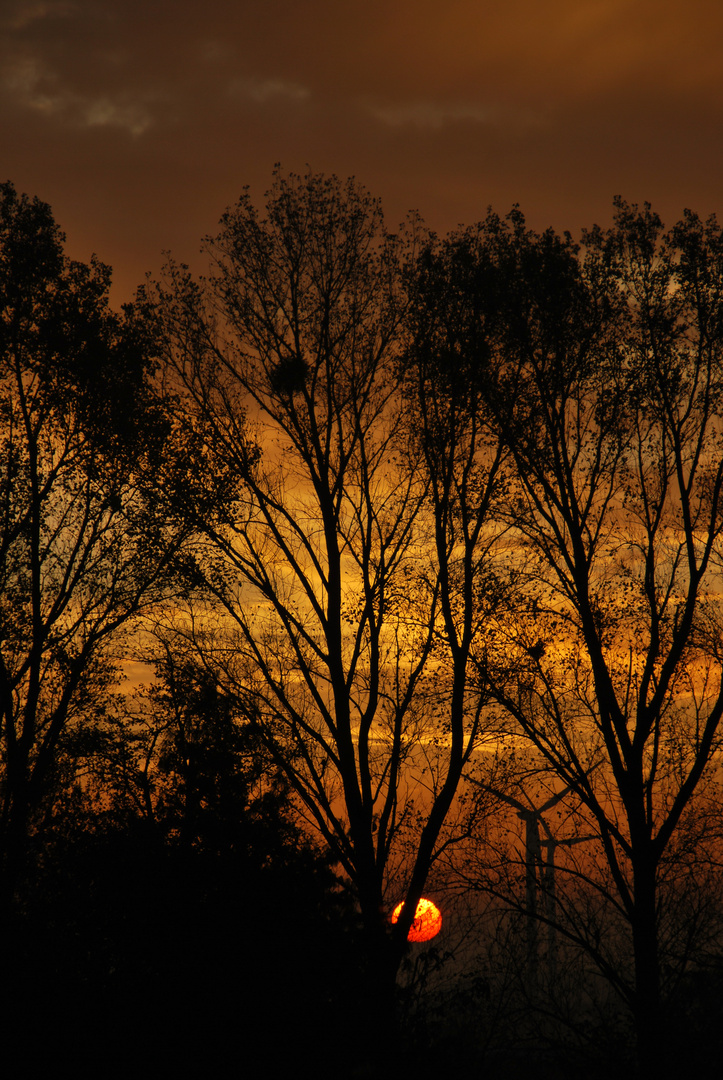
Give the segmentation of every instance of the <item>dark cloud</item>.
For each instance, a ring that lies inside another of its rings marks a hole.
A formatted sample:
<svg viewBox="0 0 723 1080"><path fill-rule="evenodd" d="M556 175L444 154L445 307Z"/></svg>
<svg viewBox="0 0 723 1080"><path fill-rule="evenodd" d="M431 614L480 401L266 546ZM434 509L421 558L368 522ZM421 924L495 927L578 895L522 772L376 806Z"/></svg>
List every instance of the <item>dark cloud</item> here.
<svg viewBox="0 0 723 1080"><path fill-rule="evenodd" d="M0 19L0 116L4 173L21 188L50 201L76 255L86 259L93 250L116 268L118 300L127 297L146 269L157 271L164 247L192 261L204 235L247 182L261 196L274 163L354 175L382 197L392 220L417 207L433 227L444 230L481 216L490 202L502 211L519 201L533 225L573 229L609 217L613 194L652 201L668 221L690 206L706 214L719 208L722 175L723 65L723 5L715 0L547 0L452 0L443 6L426 0L204 0L9 0Z"/></svg>

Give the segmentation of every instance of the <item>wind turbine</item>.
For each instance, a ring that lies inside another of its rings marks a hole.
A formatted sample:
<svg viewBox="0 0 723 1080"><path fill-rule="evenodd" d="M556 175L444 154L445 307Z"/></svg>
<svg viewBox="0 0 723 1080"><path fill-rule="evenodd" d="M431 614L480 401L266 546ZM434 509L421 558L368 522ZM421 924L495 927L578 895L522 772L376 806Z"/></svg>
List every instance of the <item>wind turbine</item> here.
<svg viewBox="0 0 723 1080"><path fill-rule="evenodd" d="M547 924L548 962L548 975L551 983L556 974L556 878L555 851L557 847L568 847L593 839L593 836L587 836L556 839L543 815L556 806L572 789L569 785L555 793L540 806L535 806L486 785L472 777L466 777L470 781L488 790L517 811L517 816L525 823L525 899L527 963L530 993L535 996L539 985L539 923L543 920ZM538 908L538 892L542 893L544 899L542 913ZM541 825L546 835L543 840L540 831ZM546 849L544 860L542 848Z"/></svg>

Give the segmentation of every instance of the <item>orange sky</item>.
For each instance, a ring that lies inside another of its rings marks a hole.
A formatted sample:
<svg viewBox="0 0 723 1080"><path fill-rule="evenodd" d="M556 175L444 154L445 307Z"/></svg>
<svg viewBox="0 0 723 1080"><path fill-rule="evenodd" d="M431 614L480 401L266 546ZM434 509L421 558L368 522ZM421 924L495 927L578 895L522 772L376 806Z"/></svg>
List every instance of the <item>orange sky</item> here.
<svg viewBox="0 0 723 1080"><path fill-rule="evenodd" d="M518 201L533 226L562 229L609 222L614 194L638 202L648 198L670 224L688 205L703 215L723 209L723 3L719 0L445 0L128 0L4 0L0 12L0 177L51 203L74 256L87 259L93 250L116 269L115 301L127 299L146 271L158 272L163 248L195 264L199 243L246 183L261 198L276 160L288 168L352 174L382 199L393 224L413 207L440 232L479 219L490 204L503 213Z"/></svg>

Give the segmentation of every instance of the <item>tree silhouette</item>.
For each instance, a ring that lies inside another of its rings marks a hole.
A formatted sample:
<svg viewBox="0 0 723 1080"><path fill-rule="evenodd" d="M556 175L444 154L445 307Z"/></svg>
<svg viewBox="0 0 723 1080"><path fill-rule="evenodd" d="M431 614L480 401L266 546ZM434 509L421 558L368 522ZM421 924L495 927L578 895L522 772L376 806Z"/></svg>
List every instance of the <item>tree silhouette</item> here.
<svg viewBox="0 0 723 1080"><path fill-rule="evenodd" d="M378 204L354 183L312 175L284 178L277 173L261 219L247 194L223 216L220 234L206 245L214 266L210 280L195 284L182 267L171 266L158 294L159 311L169 342L168 379L195 431L204 430L210 472L230 470L244 481L221 526L195 521L205 538L203 576L214 603L197 609L184 631L246 704L277 767L285 773L308 820L326 841L356 889L368 944L373 985L369 1005L380 1033L392 1018L394 980L416 905L438 848L463 765L477 739L479 720L457 706L451 723L431 666L441 598L436 568L428 565L428 478L408 437L399 360L407 303L400 272L414 238L387 234ZM403 916L390 933L388 916L401 891L407 897ZM434 790L422 774L434 760ZM453 731L451 754L445 739Z"/></svg>
<svg viewBox="0 0 723 1080"><path fill-rule="evenodd" d="M63 238L46 204L17 195L11 184L0 187L0 655L1 762L0 851L5 894L11 891L67 729L92 708L115 678L115 640L130 618L168 594L171 565L183 538L183 528L173 527L165 513L166 497L155 481L168 428L159 400L152 391L153 344L141 314L129 308L119 317L108 308L109 269L96 261L86 266L63 255Z"/></svg>
<svg viewBox="0 0 723 1080"><path fill-rule="evenodd" d="M678 831L684 832L721 741L720 555L723 447L721 443L722 239L715 219L702 224L692 213L666 235L654 212L618 202L614 227L587 233L580 251L568 237L529 232L518 210L503 221L491 213L482 225L459 233L450 249L464 254L473 268L462 281L446 255L449 288L466 290L468 320L478 331L477 357L494 386L488 399L516 467L506 515L517 539L519 578L527 597L479 641L480 676L583 808L604 855L613 890L601 882L601 893L629 926L635 977L607 968L635 1015L642 1070L653 1075L661 1059L663 1040L661 985L661 901ZM684 936L676 959L674 938L666 934L673 971L688 953Z"/></svg>
<svg viewBox="0 0 723 1080"><path fill-rule="evenodd" d="M341 889L327 854L320 851L299 822L286 786L237 702L221 692L211 672L166 649L154 682L108 707L95 728L86 723L80 739L64 748L83 775L83 789L59 794L45 829L43 859L13 927L12 944L5 950L4 1015L13 1018L12 1045L24 1048L30 1068L70 1054L88 1067L117 1042L117 1062L127 1069L143 1045L143 1068L182 1067L228 1069L242 1057L263 1059L270 1071L290 1067L300 1053L322 1064L356 1034L356 922L346 890ZM45 1031L41 1046L32 1044L31 1027ZM278 1015L284 1016L285 1039L277 1039ZM324 1014L333 1030L318 1022Z"/></svg>
<svg viewBox="0 0 723 1080"><path fill-rule="evenodd" d="M690 213L668 233L651 209L617 201L614 224L573 239L529 230L518 208L438 241L413 219L394 236L385 228L379 204L353 181L277 172L261 213L246 192L205 245L211 274L197 281L175 262L120 315L108 308L109 268L69 261L49 207L0 184L0 868L6 905L21 884L31 839L44 849L14 917L37 941L5 935L6 960L29 972L13 1015L24 1014L36 972L47 976L47 1018L60 1001L52 965L74 982L68 1002L133 1023L129 1003L149 980L180 1039L180 984L226 1049L238 1003L260 1028L276 976L286 979L289 1008L298 1000L297 1038L321 1009L361 1067L381 1068L394 1032L395 981L422 889L450 867L457 881L488 889L524 917L529 999L544 1010L539 926L548 928L548 984L554 985L568 955L603 974L634 1015L641 1075L653 1077L665 1064L671 1008L701 936L712 933L721 836L717 768L723 711L723 233ZM156 683L126 698L113 697L119 661L148 613L159 644ZM524 827L524 860L512 857L499 827L477 828L494 805L516 812ZM203 994L203 985L226 986L241 955L264 993ZM363 931L363 962L357 968L356 937L333 867L353 886ZM62 959L52 941L61 921L73 927L87 959ZM342 982L357 1024L331 1004L327 986Z"/></svg>

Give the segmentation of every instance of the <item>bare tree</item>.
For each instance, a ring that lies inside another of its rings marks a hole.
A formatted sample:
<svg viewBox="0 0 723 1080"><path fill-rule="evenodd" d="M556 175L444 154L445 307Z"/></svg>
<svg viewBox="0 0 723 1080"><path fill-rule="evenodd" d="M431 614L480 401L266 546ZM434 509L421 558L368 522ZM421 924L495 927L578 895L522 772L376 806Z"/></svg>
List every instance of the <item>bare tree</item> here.
<svg viewBox="0 0 723 1080"><path fill-rule="evenodd" d="M222 528L205 527L206 551L198 560L214 603L196 611L189 633L245 701L276 763L285 772L308 819L329 845L356 889L375 974L376 1009L390 1011L390 995L419 897L443 838L442 829L479 728L479 714L442 699L434 656L442 589L429 531L436 526L428 511L430 480L419 453L411 453L401 387L401 333L408 306L400 271L414 241L414 227L399 237L385 232L379 205L352 181L277 175L261 219L247 194L223 216L220 234L206 246L214 265L209 280L195 285L181 267L171 266L159 297L169 341L169 370L194 429L206 433L210 470L230 470L244 481ZM388 914L400 893L406 900L403 916L391 931Z"/></svg>
<svg viewBox="0 0 723 1080"><path fill-rule="evenodd" d="M511 455L490 408L490 373L476 352L488 328L483 310L477 309L477 319L469 319L467 276L480 270L465 248L430 237L420 253L413 274L407 275L411 306L402 368L405 419L412 467L426 479L427 492L423 509L429 523L428 554L439 598L439 610L434 637L434 664L440 695L444 695L450 743L450 764L446 776L447 790L439 804L442 817L448 813L465 773L473 787L464 790L474 793L474 814L466 816L464 828L469 832L479 825L479 818L489 815L506 781L505 763L497 753L500 731L492 721L490 685L480 666L480 649L489 621L517 602L517 576L510 572L510 531L505 512ZM451 276L457 283L454 292L447 287Z"/></svg>
<svg viewBox="0 0 723 1080"><path fill-rule="evenodd" d="M661 948L673 945L661 923L661 906L669 865L720 745L721 687L720 567L723 470L721 361L723 357L723 241L716 221L701 223L692 213L667 235L653 211L619 203L613 228L587 233L581 251L567 238L529 232L518 210L503 221L491 213L483 224L457 235L453 248L473 269L449 278L452 295L461 286L467 295L468 339L473 342L478 365L494 373L490 397L501 436L514 457L516 477L509 491L509 521L517 537L516 567L526 597L482 636L478 648L481 677L586 813L604 857L609 881L600 881L601 893L629 928L634 964L630 981L621 967L615 977L635 1016L642 1070L655 1071L662 1047Z"/></svg>

